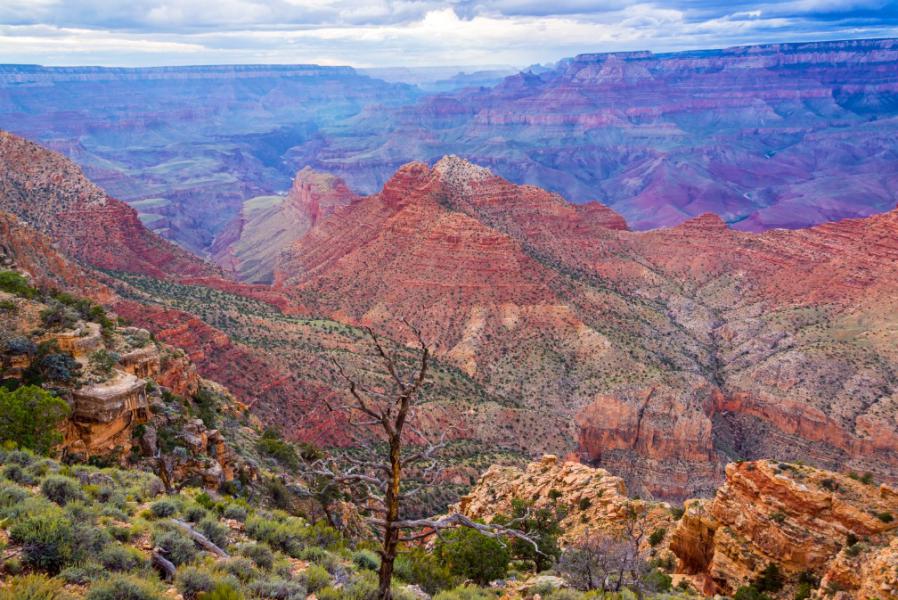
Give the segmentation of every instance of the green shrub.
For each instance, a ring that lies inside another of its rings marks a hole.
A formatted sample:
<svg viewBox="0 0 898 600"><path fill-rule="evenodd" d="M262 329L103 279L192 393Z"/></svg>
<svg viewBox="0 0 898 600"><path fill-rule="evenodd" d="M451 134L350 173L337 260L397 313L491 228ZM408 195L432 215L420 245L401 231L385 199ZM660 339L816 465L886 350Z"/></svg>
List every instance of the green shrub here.
<svg viewBox="0 0 898 600"><path fill-rule="evenodd" d="M99 580L106 575L104 568L100 565L95 563L89 563L82 565L68 567L59 573L59 577L67 583L79 585L86 585L93 581Z"/></svg>
<svg viewBox="0 0 898 600"><path fill-rule="evenodd" d="M121 359L121 357L118 353L107 351L109 350L101 349L92 353L89 358L90 363L93 370L98 373L106 375L110 374Z"/></svg>
<svg viewBox="0 0 898 600"><path fill-rule="evenodd" d="M664 539L667 532L665 528L656 528L650 535L648 540L651 546L654 547L661 543Z"/></svg>
<svg viewBox="0 0 898 600"><path fill-rule="evenodd" d="M352 579L349 585L344 588L343 600L372 600L377 598L378 584L377 575L370 571L363 571L356 574Z"/></svg>
<svg viewBox="0 0 898 600"><path fill-rule="evenodd" d="M23 547L23 562L32 568L54 574L58 573L71 559L73 554L74 532L72 525L69 521L60 515L51 512L27 516L15 523L9 530L10 539Z"/></svg>
<svg viewBox="0 0 898 600"><path fill-rule="evenodd" d="M73 329L81 316L76 311L62 303L51 300L48 304L46 309L42 310L40 316L43 326L48 329L57 330Z"/></svg>
<svg viewBox="0 0 898 600"><path fill-rule="evenodd" d="M195 557L197 552L193 541L179 531L167 529L155 531L153 537L154 545L162 550L163 554L175 565L180 565L191 562Z"/></svg>
<svg viewBox="0 0 898 600"><path fill-rule="evenodd" d="M812 592L814 588L808 582L803 582L798 584L796 591L794 595L794 600L806 600L810 597Z"/></svg>
<svg viewBox="0 0 898 600"><path fill-rule="evenodd" d="M753 585L739 587L733 597L733 600L770 600L769 596L761 592Z"/></svg>
<svg viewBox="0 0 898 600"><path fill-rule="evenodd" d="M325 568L314 564L308 566L302 574L302 580L306 588L309 593L314 593L321 589L330 585L331 581L331 576Z"/></svg>
<svg viewBox="0 0 898 600"><path fill-rule="evenodd" d="M578 506L579 510L584 511L588 509L592 506L592 502L589 498L583 497L578 502Z"/></svg>
<svg viewBox="0 0 898 600"><path fill-rule="evenodd" d="M760 592L777 592L781 590L784 584L784 577L779 568L775 563L769 563L760 574L753 582L754 587Z"/></svg>
<svg viewBox="0 0 898 600"><path fill-rule="evenodd" d="M273 458L284 466L293 469L299 468L299 457L294 447L290 444L284 441L278 431L268 427L263 433L257 443L257 447L260 452Z"/></svg>
<svg viewBox="0 0 898 600"><path fill-rule="evenodd" d="M66 600L72 597L63 590L63 582L56 579L51 579L41 573L9 578L6 587L0 590L0 600Z"/></svg>
<svg viewBox="0 0 898 600"><path fill-rule="evenodd" d="M110 537L108 533L90 520L84 519L72 521L73 541L73 561L76 562L94 558L102 553L110 542Z"/></svg>
<svg viewBox="0 0 898 600"><path fill-rule="evenodd" d="M316 593L317 600L343 600L343 597L340 591L333 587L329 586L324 588L323 588Z"/></svg>
<svg viewBox="0 0 898 600"><path fill-rule="evenodd" d="M192 504L183 510L184 518L189 522L194 523L198 523L202 520L210 516L208 510L197 504Z"/></svg>
<svg viewBox="0 0 898 600"><path fill-rule="evenodd" d="M254 579L259 575L254 563L250 559L242 557L234 557L219 563L220 568L232 575L240 581L245 583Z"/></svg>
<svg viewBox="0 0 898 600"><path fill-rule="evenodd" d="M26 298L34 298L38 293L37 289L31 286L26 278L18 272L12 271L0 271L0 290L15 295Z"/></svg>
<svg viewBox="0 0 898 600"><path fill-rule="evenodd" d="M4 508L16 505L22 502L31 495L28 491L16 485L10 484L2 484L0 487L0 508ZM9 465L9 467L18 467L18 465Z"/></svg>
<svg viewBox="0 0 898 600"><path fill-rule="evenodd" d="M499 541L486 536L471 528L459 528L444 535L442 539L437 542L436 551L438 557L449 569L453 574L464 577L482 585L506 575L510 557L507 549Z"/></svg>
<svg viewBox="0 0 898 600"><path fill-rule="evenodd" d="M158 586L149 581L134 576L122 575L115 575L92 586L84 599L89 600L163 600L163 596L159 593Z"/></svg>
<svg viewBox="0 0 898 600"><path fill-rule="evenodd" d="M397 556L395 567L396 575L408 583L417 585L429 594L433 595L439 591L454 587L457 582L448 567L444 564L432 553L428 552L421 548L414 548Z"/></svg>
<svg viewBox="0 0 898 600"><path fill-rule="evenodd" d="M216 581L212 574L207 569L198 567L186 566L178 569L175 579L175 585L185 600L196 600L201 593L210 591L214 589L216 585Z"/></svg>
<svg viewBox="0 0 898 600"><path fill-rule="evenodd" d="M285 579L275 578L253 582L249 587L250 591L257 597L275 600L305 600L307 593L305 586L298 582Z"/></svg>
<svg viewBox="0 0 898 600"><path fill-rule="evenodd" d="M232 586L228 584L218 584L212 591L201 593L198 600L244 600L244 597L242 593Z"/></svg>
<svg viewBox="0 0 898 600"><path fill-rule="evenodd" d="M8 479L10 481L23 485L34 485L36 482L34 478L20 464L10 464L5 466L2 473L4 478Z"/></svg>
<svg viewBox="0 0 898 600"><path fill-rule="evenodd" d="M653 569L643 577L643 582L649 590L659 593L665 593L670 591L672 587L672 580L671 576L657 568Z"/></svg>
<svg viewBox="0 0 898 600"><path fill-rule="evenodd" d="M530 503L515 498L512 502L512 511L510 518L516 522L518 527L529 532L530 537L534 540L539 551L530 543L516 538L510 539L508 544L511 555L517 559L533 561L538 572L548 569L560 556L561 550L558 544L558 538L561 533L560 521L565 517L565 508L557 505L549 507L536 508ZM499 524L508 522L509 518L501 515L494 520Z"/></svg>
<svg viewBox="0 0 898 600"><path fill-rule="evenodd" d="M207 517L197 524L197 530L207 537L210 541L220 547L226 547L228 544L230 529L225 525L219 522L212 517Z"/></svg>
<svg viewBox="0 0 898 600"><path fill-rule="evenodd" d="M583 598L583 594L575 590L562 588L552 590L542 597L546 600L580 600Z"/></svg>
<svg viewBox="0 0 898 600"><path fill-rule="evenodd" d="M178 506L176 502L169 498L164 498L155 502L150 505L150 510L155 517L160 518L170 517L174 515L178 512Z"/></svg>
<svg viewBox="0 0 898 600"><path fill-rule="evenodd" d="M231 519L243 522L247 519L247 509L237 504L229 504L222 513L223 518Z"/></svg>
<svg viewBox="0 0 898 600"><path fill-rule="evenodd" d="M375 571L379 569L380 565L380 558L376 553L370 550L364 549L363 550L359 550L353 553L352 558L353 563L360 569L365 569Z"/></svg>
<svg viewBox="0 0 898 600"><path fill-rule="evenodd" d="M492 591L469 585L463 585L450 590L440 592L433 597L433 600L496 600L497 594Z"/></svg>
<svg viewBox="0 0 898 600"><path fill-rule="evenodd" d="M120 542L128 542L134 537L134 531L129 527L116 525L107 526L107 531L111 536L114 539Z"/></svg>
<svg viewBox="0 0 898 600"><path fill-rule="evenodd" d="M136 570L147 566L147 561L143 554L135 548L118 544L110 544L101 552L99 560L106 569L116 572L124 572Z"/></svg>
<svg viewBox="0 0 898 600"><path fill-rule="evenodd" d="M59 505L64 505L76 500L83 500L84 496L80 486L77 481L69 477L55 475L51 475L44 480L41 485L41 492L50 500Z"/></svg>
<svg viewBox="0 0 898 600"><path fill-rule="evenodd" d="M3 417L0 421L0 442L14 442L18 447L31 449L41 454L47 454L63 439L58 427L70 413L70 408L65 401L36 386L26 385L10 391L0 387L0 413Z"/></svg>
<svg viewBox="0 0 898 600"><path fill-rule="evenodd" d="M880 512L875 515L879 520L885 523L890 523L894 520L894 516L889 512Z"/></svg>
<svg viewBox="0 0 898 600"><path fill-rule="evenodd" d="M253 561L259 568L266 570L270 570L274 562L274 553L267 545L258 543L246 543L239 546L238 551L241 555L246 557Z"/></svg>

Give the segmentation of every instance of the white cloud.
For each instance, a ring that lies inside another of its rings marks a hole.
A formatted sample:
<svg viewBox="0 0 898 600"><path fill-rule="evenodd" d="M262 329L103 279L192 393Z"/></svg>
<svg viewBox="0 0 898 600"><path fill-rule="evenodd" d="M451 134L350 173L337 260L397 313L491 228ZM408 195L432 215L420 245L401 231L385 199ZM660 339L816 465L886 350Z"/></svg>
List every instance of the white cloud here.
<svg viewBox="0 0 898 600"><path fill-rule="evenodd" d="M772 1L732 0L726 4L710 0L605 0L569 0L551 4L534 0L458 0L448 3L435 0L265 0L132 0L123 3L104 0L4 0L0 5L0 50L4 62L128 65L204 63L303 62L364 66L478 64L527 64L552 61L579 53L637 49L664 50L726 46L744 43L898 35L898 0L804 0ZM882 16L870 23L869 12L876 8Z"/></svg>

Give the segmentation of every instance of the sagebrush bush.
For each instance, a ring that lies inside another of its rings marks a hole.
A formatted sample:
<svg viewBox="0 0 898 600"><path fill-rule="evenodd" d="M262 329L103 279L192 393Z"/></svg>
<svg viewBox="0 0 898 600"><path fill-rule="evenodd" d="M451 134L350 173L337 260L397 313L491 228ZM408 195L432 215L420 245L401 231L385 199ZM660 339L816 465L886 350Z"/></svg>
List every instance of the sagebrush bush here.
<svg viewBox="0 0 898 600"><path fill-rule="evenodd" d="M195 557L197 552L193 541L179 531L168 529L156 529L153 534L153 541L155 546L161 549L164 555L176 566L191 562Z"/></svg>
<svg viewBox="0 0 898 600"><path fill-rule="evenodd" d="M106 574L103 566L96 563L89 563L82 565L68 567L60 572L59 576L65 583L80 585L86 585L93 581L99 580Z"/></svg>
<svg viewBox="0 0 898 600"><path fill-rule="evenodd" d="M380 560L377 554L370 550L363 550L365 549L356 551L352 555L352 560L356 567L360 569L374 570L378 570L380 566Z"/></svg>
<svg viewBox="0 0 898 600"><path fill-rule="evenodd" d="M17 522L10 528L9 533L11 541L22 546L22 554L23 562L29 567L52 574L56 574L69 563L73 554L74 532L72 524L60 514L52 512L30 515Z"/></svg>
<svg viewBox="0 0 898 600"><path fill-rule="evenodd" d="M453 576L448 567L444 564L433 554L421 548L415 548L398 556L394 567L396 575L406 582L420 586L426 592L432 595L441 590L450 589L458 583L457 578Z"/></svg>
<svg viewBox="0 0 898 600"><path fill-rule="evenodd" d="M227 584L219 584L211 591L202 593L199 598L199 600L244 600L245 598L241 592L232 586Z"/></svg>
<svg viewBox="0 0 898 600"><path fill-rule="evenodd" d="M238 551L241 555L246 557L253 561L259 568L266 570L270 570L274 562L274 554L270 548L267 545L253 542L239 545Z"/></svg>
<svg viewBox="0 0 898 600"><path fill-rule="evenodd" d="M201 593L211 591L216 585L216 581L213 575L208 569L201 567L186 566L178 569L175 579L175 585L185 600L196 600Z"/></svg>
<svg viewBox="0 0 898 600"><path fill-rule="evenodd" d="M253 582L249 587L250 591L257 597L275 600L305 600L307 593L305 586L299 582L285 579L275 578Z"/></svg>
<svg viewBox="0 0 898 600"><path fill-rule="evenodd" d="M248 511L244 507L237 504L229 504L224 510L222 514L223 518L231 519L243 522L247 519Z"/></svg>
<svg viewBox="0 0 898 600"><path fill-rule="evenodd" d="M93 585L87 594L84 600L163 600L164 596L160 593L158 585L150 581L133 576L123 575L115 575L107 579Z"/></svg>
<svg viewBox="0 0 898 600"><path fill-rule="evenodd" d="M125 572L137 570L147 566L147 560L145 556L135 548L118 544L109 544L102 552L99 559L103 566L110 571L119 572Z"/></svg>
<svg viewBox="0 0 898 600"><path fill-rule="evenodd" d="M13 463L5 466L2 472L3 477L18 484L25 485L34 485L36 482L35 478L29 473L25 469L22 465Z"/></svg>
<svg viewBox="0 0 898 600"><path fill-rule="evenodd" d="M330 575L326 569L318 565L312 565L308 566L302 574L302 580L309 593L315 593L325 587L329 586L332 580Z"/></svg>
<svg viewBox="0 0 898 600"><path fill-rule="evenodd" d="M207 517L198 523L196 529L199 531L213 543L222 548L227 546L229 542L229 536L230 530L226 525L221 523L212 517Z"/></svg>
<svg viewBox="0 0 898 600"><path fill-rule="evenodd" d="M150 510L155 517L162 518L170 517L174 515L178 512L178 505L172 499L164 498L150 504Z"/></svg>
<svg viewBox="0 0 898 600"><path fill-rule="evenodd" d="M0 484L0 508L5 508L19 504L31 495L27 490L16 485L10 484Z"/></svg>
<svg viewBox="0 0 898 600"><path fill-rule="evenodd" d="M192 504L184 509L183 514L187 521L193 523L198 523L209 516L208 510L197 504Z"/></svg>
<svg viewBox="0 0 898 600"><path fill-rule="evenodd" d="M467 585L462 585L451 590L441 591L433 597L433 600L495 600L497 597L496 593L490 591L479 587Z"/></svg>
<svg viewBox="0 0 898 600"><path fill-rule="evenodd" d="M7 585L0 590L0 600L68 600L72 598L63 588L63 581L56 579L52 579L42 574L32 574L9 578Z"/></svg>
<svg viewBox="0 0 898 600"><path fill-rule="evenodd" d="M243 583L248 582L258 577L259 573L255 567L254 563L250 559L242 557L234 557L219 563L220 568L227 573L233 576Z"/></svg>

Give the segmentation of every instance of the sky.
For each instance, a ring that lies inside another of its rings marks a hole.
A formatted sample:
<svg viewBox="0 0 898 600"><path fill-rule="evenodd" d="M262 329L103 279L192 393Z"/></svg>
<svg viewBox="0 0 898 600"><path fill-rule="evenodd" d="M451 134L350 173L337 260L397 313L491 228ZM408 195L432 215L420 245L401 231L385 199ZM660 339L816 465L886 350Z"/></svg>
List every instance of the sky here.
<svg viewBox="0 0 898 600"><path fill-rule="evenodd" d="M48 65L142 66L249 63L309 63L363 67L464 65L469 66L547 64L579 53L630 50L672 51L760 43L882 37L898 37L898 0L795 0L758 2L749 0L661 0L654 2L635 0L460 0L449 2L426 0L129 0L0 0L0 63L30 63Z"/></svg>

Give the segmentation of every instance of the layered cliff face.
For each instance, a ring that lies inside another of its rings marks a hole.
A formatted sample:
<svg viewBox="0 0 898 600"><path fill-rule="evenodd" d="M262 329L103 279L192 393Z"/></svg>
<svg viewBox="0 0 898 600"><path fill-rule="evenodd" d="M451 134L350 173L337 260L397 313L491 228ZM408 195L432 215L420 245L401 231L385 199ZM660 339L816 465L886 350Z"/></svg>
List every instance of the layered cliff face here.
<svg viewBox="0 0 898 600"><path fill-rule="evenodd" d="M636 229L673 225L708 211L718 214L736 228L754 231L777 227L799 227L889 210L894 206L896 117L898 42L889 39L769 45L663 54L644 52L580 55L538 72L517 73L496 84L427 95L412 87L363 76L347 68L313 66L222 66L149 69L50 68L11 65L0 68L0 127L49 144L77 161L92 178L115 196L131 202L151 229L197 252L206 251L239 214L246 199L286 190L296 170L305 165L341 176L358 193L375 193L403 163L455 153L490 167L513 182L538 185L579 203L598 200L614 208Z"/></svg>
<svg viewBox="0 0 898 600"><path fill-rule="evenodd" d="M731 593L741 586L750 584L770 563L778 566L790 590L797 585L800 576L804 581L818 581L821 589L844 592L855 598L890 598L898 595L896 563L892 562L898 529L894 517L898 512L898 490L891 486L805 466L767 461L728 464L725 483L711 500L692 500L686 503L686 512L673 533L669 548L679 557L679 570L692 576L704 593Z"/></svg>
<svg viewBox="0 0 898 600"><path fill-rule="evenodd" d="M617 210L636 230L673 225L706 212L714 212L739 229L757 231L775 227L799 227L889 210L894 207L896 100L898 88L894 65L898 57L896 40L861 40L855 41L771 45L665 54L645 52L581 55L561 62L546 72L517 74L494 86L423 98L417 103L370 119L393 124L381 137L369 136L363 149L337 136L326 138L326 167L345 178L353 188L373 193L390 171L409 160L433 160L452 152L489 167L513 182L537 184L579 203L596 199Z"/></svg>
<svg viewBox="0 0 898 600"><path fill-rule="evenodd" d="M360 139L367 132L380 132L384 122L357 127L350 124L365 112L383 115L383 108L408 103L420 96L420 91L408 85L387 82L362 75L350 68L309 65L230 65L136 69L85 67L48 68L29 65L3 65L0 69L0 127L51 146L76 161L92 179L115 197L131 203L150 229L198 253L208 250L215 237L237 216L245 199L287 190L294 173L308 162L309 150L292 148L322 138L325 129Z"/></svg>
<svg viewBox="0 0 898 600"><path fill-rule="evenodd" d="M358 198L338 177L304 168L296 174L290 191L284 196L265 196L252 199L244 203L239 216L217 237L211 248L213 258L217 263L243 281L254 283L271 283L275 264L279 254L305 235L313 226L339 208Z"/></svg>
<svg viewBox="0 0 898 600"><path fill-rule="evenodd" d="M125 204L108 196L104 191L86 179L80 169L64 157L17 136L0 130L0 210L14 214L39 231L51 237L64 254L102 269L142 273L158 277L212 275L215 270L194 256L150 232L141 224L136 212Z"/></svg>
<svg viewBox="0 0 898 600"><path fill-rule="evenodd" d="M714 491L727 459L773 456L835 468L848 467L894 479L898 473L894 336L891 317L898 277L898 211L794 232L780 230L758 235L732 231L717 216L702 216L674 228L642 233L631 232L607 207L570 205L558 196L527 186L515 186L470 163L449 156L431 168L418 162L403 167L379 194L354 203L321 222L280 258L275 285L311 311L358 324L371 324L400 339L407 334L396 322L402 316L420 324L439 354L496 395L567 424L549 448L562 453L577 448L584 457L621 474L641 490L673 499ZM462 429L476 431L466 419Z"/></svg>
<svg viewBox="0 0 898 600"><path fill-rule="evenodd" d="M425 426L452 429L466 456L573 452L622 476L635 493L678 499L714 492L730 459L772 457L873 474L889 481L898 476L894 306L898 281L897 212L800 230L750 234L731 230L716 216L702 216L670 229L632 233L614 212L598 204L579 206L532 186L517 186L459 158L447 157L433 166L415 162L403 167L378 195L352 201L327 215L313 193L296 192L305 215L318 214L316 222L274 265L275 286L241 284L217 277L162 278L139 273L48 275L58 281L94 279L118 313L186 351L203 375L223 381L269 423L277 424L292 437L325 445L350 443L344 428L320 399L345 392L332 360L359 374L377 372L359 325L371 325L413 361L403 317L420 326L436 352ZM38 206L63 191L17 197ZM52 262L33 254L27 259L53 272ZM325 189L344 189L333 179Z"/></svg>

